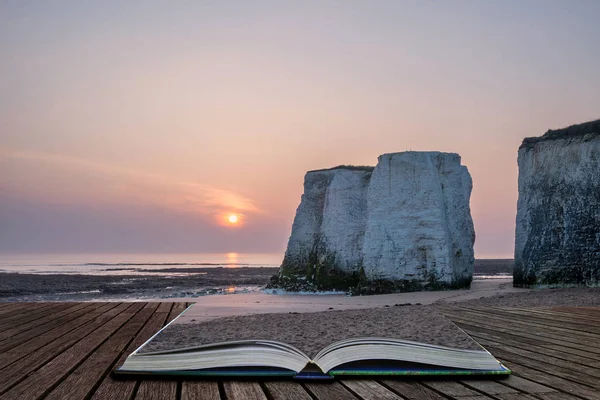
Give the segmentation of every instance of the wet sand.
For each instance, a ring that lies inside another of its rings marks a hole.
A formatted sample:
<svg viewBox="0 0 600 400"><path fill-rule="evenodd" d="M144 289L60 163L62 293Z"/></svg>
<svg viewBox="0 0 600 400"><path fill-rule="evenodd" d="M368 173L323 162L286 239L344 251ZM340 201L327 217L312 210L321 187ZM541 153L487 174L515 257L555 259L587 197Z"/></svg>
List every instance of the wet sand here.
<svg viewBox="0 0 600 400"><path fill-rule="evenodd" d="M91 301L95 300L104 301L162 299L185 296L191 298L218 293L227 293L229 289L237 288L242 291L247 287L251 290L257 290L266 283L271 276L276 273L277 268L263 267L238 267L234 268L211 267L207 268L170 268L147 270L140 268L126 268L137 274L126 275L41 274L9 273L0 273L0 301Z"/></svg>

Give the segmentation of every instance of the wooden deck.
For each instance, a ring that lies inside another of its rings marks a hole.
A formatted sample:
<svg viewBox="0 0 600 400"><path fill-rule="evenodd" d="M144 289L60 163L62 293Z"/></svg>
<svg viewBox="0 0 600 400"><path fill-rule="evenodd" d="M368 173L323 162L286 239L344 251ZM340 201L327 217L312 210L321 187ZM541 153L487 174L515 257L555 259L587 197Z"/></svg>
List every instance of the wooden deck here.
<svg viewBox="0 0 600 400"><path fill-rule="evenodd" d="M517 400L600 399L600 307L560 307L546 310L493 308L485 309L456 307L445 309L445 314L475 338L511 369L515 375L503 380L417 380L388 379L366 380L343 380L321 383L286 381L115 380L110 376L111 370L131 352L186 307L186 303L0 303L0 399L184 399L402 399Z"/></svg>

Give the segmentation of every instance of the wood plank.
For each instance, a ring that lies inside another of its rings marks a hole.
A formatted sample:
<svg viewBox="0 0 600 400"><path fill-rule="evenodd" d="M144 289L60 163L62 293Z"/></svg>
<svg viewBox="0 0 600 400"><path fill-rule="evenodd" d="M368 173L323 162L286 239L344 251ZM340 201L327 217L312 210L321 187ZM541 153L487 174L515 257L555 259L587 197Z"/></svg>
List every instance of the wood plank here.
<svg viewBox="0 0 600 400"><path fill-rule="evenodd" d="M552 335L552 337L544 336L540 334L530 334L522 332L512 332L508 329L489 327L481 327L484 325L479 323L477 327L471 322L466 324L458 320L454 322L470 334L475 335L479 332L482 332L517 341L529 344L532 346L542 346L550 344L559 346L567 351L576 350L591 353L590 357L598 357L600 354L596 353L600 350L591 347L587 344L567 342L558 337Z"/></svg>
<svg viewBox="0 0 600 400"><path fill-rule="evenodd" d="M220 395L218 386L217 382L201 381L185 381L182 383L181 400L220 400Z"/></svg>
<svg viewBox="0 0 600 400"><path fill-rule="evenodd" d="M502 400L536 400L545 399L545 397L535 397L532 395L523 393L519 393L517 394L504 394L495 396L497 399ZM541 395L544 396L546 395Z"/></svg>
<svg viewBox="0 0 600 400"><path fill-rule="evenodd" d="M460 317L453 315L447 315L450 320L466 330L473 328L482 328L490 330L492 332L499 332L510 335L537 340L542 340L546 342L589 351L600 355L600 350L581 343L581 340L571 335L562 333L558 334L554 333L549 330L543 331L539 331L535 329L527 329L527 327L522 327L517 324L512 324L508 321L499 322L481 319L477 320Z"/></svg>
<svg viewBox="0 0 600 400"><path fill-rule="evenodd" d="M174 302L170 311L167 323L170 322L181 314L187 307L186 308L186 303L180 302L176 302L175 304Z"/></svg>
<svg viewBox="0 0 600 400"><path fill-rule="evenodd" d="M573 396L569 394L558 392L551 393L536 395L537 396L522 393L516 394L509 394L495 396L500 400L581 400L580 397Z"/></svg>
<svg viewBox="0 0 600 400"><path fill-rule="evenodd" d="M568 361L522 349L516 349L509 346L502 345L501 343L490 341L486 339L478 338L479 342L494 354L501 351L505 354L514 354L511 359L518 357L519 360L528 360L527 363L536 363L549 371L555 371L568 376L576 376L578 381L587 384L600 387L600 370Z"/></svg>
<svg viewBox="0 0 600 400"><path fill-rule="evenodd" d="M87 308L80 316L66 324L60 326L35 337L2 353L2 357L0 360L0 370L14 362L36 351L41 352L47 351L50 349L68 342L68 333L87 323L107 311L116 307L118 303L93 303L92 307ZM39 349L49 344L52 343L51 347L47 347L42 350ZM59 352L66 347L61 348L53 351ZM31 358L27 364L32 365Z"/></svg>
<svg viewBox="0 0 600 400"><path fill-rule="evenodd" d="M389 390L380 384L372 380L362 379L353 380L345 380L340 383L355 394L360 398L366 400L376 400L380 399L385 400L402 400L402 398L393 392Z"/></svg>
<svg viewBox="0 0 600 400"><path fill-rule="evenodd" d="M36 315L43 312L45 308L46 309L50 309L61 304L59 303L27 303L20 307L14 308L4 314L0 315L0 331L9 322L27 318L32 315Z"/></svg>
<svg viewBox="0 0 600 400"><path fill-rule="evenodd" d="M553 344L540 343L542 344L538 345L542 348L555 350L563 352L567 352L574 355L592 360L598 360L600 355L593 353L586 350L582 350Z"/></svg>
<svg viewBox="0 0 600 400"><path fill-rule="evenodd" d="M90 308L95 304L91 303L74 303L69 307L64 307L59 310L49 310L44 312L33 320L22 324L16 325L1 332L0 333L0 345L2 341L8 338L11 338L19 334L34 328L39 328L43 326L47 323L51 323L57 319L67 316L67 317L82 309Z"/></svg>
<svg viewBox="0 0 600 400"><path fill-rule="evenodd" d="M568 315L572 317L576 317L590 321L596 321L594 322L600 321L600 314L584 309L579 309L582 307L553 307L553 308L542 310L545 311L555 313L563 315Z"/></svg>
<svg viewBox="0 0 600 400"><path fill-rule="evenodd" d="M596 360L585 357L581 357L569 351L568 348L561 347L561 350L556 350L538 346L540 345L524 344L516 340L507 339L506 337L498 335L494 335L473 329L471 333L471 336L481 343L483 341L489 341L498 345L506 346L512 349L520 349L525 352L533 352L541 355L554 357L568 362L580 364L586 368L600 368L600 360Z"/></svg>
<svg viewBox="0 0 600 400"><path fill-rule="evenodd" d="M555 315L566 316L570 318L576 319L585 323L598 325L600 321L600 314L592 314L588 311L578 312L576 313L571 311L567 312L566 311L548 310L535 310L536 312L541 313L551 313Z"/></svg>
<svg viewBox="0 0 600 400"><path fill-rule="evenodd" d="M13 363L8 367L0 370L0 394L4 392L24 379L52 359L61 354L91 333L118 315L130 306L130 304L124 303L112 303L98 309L91 313L92 321L62 336L45 346Z"/></svg>
<svg viewBox="0 0 600 400"><path fill-rule="evenodd" d="M552 315L561 315L573 318L579 318L585 320L589 318L596 318L600 317L600 307L593 307L593 310L597 311L598 315L589 310L586 310L585 307L577 306L561 306L557 307L553 306L547 307L518 307L498 306L494 306L490 308L506 311L511 311L516 310L517 312L521 311ZM480 308L481 310L489 307ZM575 311L580 311L579 313L575 313Z"/></svg>
<svg viewBox="0 0 600 400"><path fill-rule="evenodd" d="M267 393L269 399L274 400L312 400L312 398L304 388L298 382L282 381L268 381L264 383L264 388Z"/></svg>
<svg viewBox="0 0 600 400"><path fill-rule="evenodd" d="M337 381L331 382L310 382L303 385L312 396L320 400L335 400L358 399L355 395L350 392Z"/></svg>
<svg viewBox="0 0 600 400"><path fill-rule="evenodd" d="M2 316L13 311L17 309L20 309L27 306L30 303L22 302L5 302L1 303L2 304L2 308L0 310L0 321L2 317Z"/></svg>
<svg viewBox="0 0 600 400"><path fill-rule="evenodd" d="M65 308L67 306L63 303L38 303L30 306L24 309L16 311L11 315L5 315L0 318L0 331L4 330L8 327L15 327L23 323L29 322L38 318L45 313L51 313L55 310Z"/></svg>
<svg viewBox="0 0 600 400"><path fill-rule="evenodd" d="M564 309L568 312L582 312L591 315L600 316L600 306L562 306L560 307Z"/></svg>
<svg viewBox="0 0 600 400"><path fill-rule="evenodd" d="M566 393L549 393L541 396L539 397L545 400L580 400L580 398L571 395Z"/></svg>
<svg viewBox="0 0 600 400"><path fill-rule="evenodd" d="M173 306L173 302L158 302L159 305L156 312L161 313L170 313L171 310Z"/></svg>
<svg viewBox="0 0 600 400"><path fill-rule="evenodd" d="M55 303L48 303L26 302L19 302L17 303L13 303L13 307L8 307L0 313L0 320L3 320L15 315L21 315L24 310L33 310L38 309L43 306L51 307Z"/></svg>
<svg viewBox="0 0 600 400"><path fill-rule="evenodd" d="M116 399L129 399L133 394L138 383L135 379L114 379L110 373L105 378L92 397L93 400ZM114 365L113 368L122 365L129 354L130 354L140 346L166 324L167 316L165 312L154 312L147 323L137 335ZM155 307L154 309L158 308L158 303L149 303L144 309Z"/></svg>
<svg viewBox="0 0 600 400"><path fill-rule="evenodd" d="M600 334L600 327L583 320L566 315L561 315L554 313L542 313L524 309L503 309L492 307L486 309L486 311L505 317L510 318L515 317L523 321L533 321L540 324L551 326L563 327L567 326L571 329L591 333Z"/></svg>
<svg viewBox="0 0 600 400"><path fill-rule="evenodd" d="M581 330L579 327L569 323L561 323L558 321L550 321L537 319L529 317L520 318L516 313L508 316L497 313L493 311L486 311L471 309L458 309L457 311L464 317L466 313L470 319L476 320L477 318L482 319L496 321L504 324L509 323L513 326L518 326L524 329L535 329L539 331L550 331L569 335L575 337L596 340L600 340L600 328L590 328L588 329L594 331L598 330L598 332L590 332Z"/></svg>
<svg viewBox="0 0 600 400"><path fill-rule="evenodd" d="M509 393L518 393L518 391L511 387L503 385L497 381L486 379L487 380L479 379L470 379L459 382L468 387L490 395L493 395Z"/></svg>
<svg viewBox="0 0 600 400"><path fill-rule="evenodd" d="M177 396L177 385L165 385L164 382L170 382L172 381L154 380L147 380L143 381L144 385L140 385L140 387L136 395L136 399L145 400L168 400L172 399L175 400Z"/></svg>
<svg viewBox="0 0 600 400"><path fill-rule="evenodd" d="M224 389L227 400L267 400L267 398L259 383L258 382L244 381L224 381L223 384Z"/></svg>
<svg viewBox="0 0 600 400"><path fill-rule="evenodd" d="M74 370L53 390L45 397L49 400L59 400L67 398L87 398L94 388L103 378L109 374L115 361L119 358L126 347L154 313L154 309L150 308L145 308L140 311L98 348L82 363Z"/></svg>
<svg viewBox="0 0 600 400"><path fill-rule="evenodd" d="M500 380L499 383L500 383L526 393L535 394L556 392L556 390L533 381L522 378L513 374L508 377L508 378Z"/></svg>
<svg viewBox="0 0 600 400"><path fill-rule="evenodd" d="M410 381L386 379L379 382L385 386L409 400L445 400L448 398L416 381Z"/></svg>
<svg viewBox="0 0 600 400"><path fill-rule="evenodd" d="M472 396L480 396L481 394L475 390L471 389L460 383L455 381L441 380L424 380L420 383L447 396L454 397L454 398Z"/></svg>
<svg viewBox="0 0 600 400"><path fill-rule="evenodd" d="M579 396L588 400L600 400L600 394L596 389L573 381L563 376L548 372L542 366L541 370L521 363L517 361L514 362L500 354L498 356L499 360L507 365L512 371L516 375L530 380L545 386L556 389L557 391L564 392ZM539 368L541 367L536 364L532 364Z"/></svg>
<svg viewBox="0 0 600 400"><path fill-rule="evenodd" d="M588 323L595 321L600 321L600 315L596 316L591 315L588 311L583 310L582 309L583 313L576 313L572 311L567 312L553 309L535 309L499 307L493 307L509 312L522 312L522 311L545 315L552 315L558 318L567 318L584 323ZM568 309L575 309L578 307L572 307Z"/></svg>
<svg viewBox="0 0 600 400"><path fill-rule="evenodd" d="M87 310L99 306L93 304L89 306L74 312L52 320L40 325L35 328L17 334L0 342L0 352L4 352L30 340L38 337L57 327L61 326L70 322L79 316L87 312Z"/></svg>
<svg viewBox="0 0 600 400"><path fill-rule="evenodd" d="M535 351L546 353L543 349L550 349L577 356L574 360L577 358L581 359L584 364L587 360L599 360L600 354L591 352L596 349L594 349L587 345L580 345L563 342L565 341L539 336L533 338L530 336L523 336L514 332L507 333L498 329L492 329L484 328L470 324L464 324L461 319L454 322L467 331L473 336L484 335L488 338L493 338L505 344L509 344L515 347L521 347L525 346L526 349L533 347L537 348Z"/></svg>
<svg viewBox="0 0 600 400"><path fill-rule="evenodd" d="M23 380L0 397L0 399L9 399L16 398L23 399L36 398L41 396L56 384L63 380L65 376L85 359L92 352L98 347L131 318L143 307L143 303L131 303L126 309L96 330L59 355Z"/></svg>

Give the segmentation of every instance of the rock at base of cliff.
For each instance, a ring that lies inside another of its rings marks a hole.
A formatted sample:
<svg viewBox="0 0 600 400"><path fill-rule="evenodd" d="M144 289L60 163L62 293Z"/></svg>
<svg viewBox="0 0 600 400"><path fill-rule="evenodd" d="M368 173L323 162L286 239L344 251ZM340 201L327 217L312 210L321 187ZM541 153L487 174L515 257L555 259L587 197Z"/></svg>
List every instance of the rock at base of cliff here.
<svg viewBox="0 0 600 400"><path fill-rule="evenodd" d="M418 279L400 279L396 280L382 279L368 280L363 269L353 273L348 273L333 269L328 269L324 267L315 267L312 272L306 273L287 269L272 277L266 289L282 289L289 292L344 292L351 295L370 295L422 291L433 291L463 289L469 289L472 281L470 278L449 283L439 281L434 275L425 275Z"/></svg>

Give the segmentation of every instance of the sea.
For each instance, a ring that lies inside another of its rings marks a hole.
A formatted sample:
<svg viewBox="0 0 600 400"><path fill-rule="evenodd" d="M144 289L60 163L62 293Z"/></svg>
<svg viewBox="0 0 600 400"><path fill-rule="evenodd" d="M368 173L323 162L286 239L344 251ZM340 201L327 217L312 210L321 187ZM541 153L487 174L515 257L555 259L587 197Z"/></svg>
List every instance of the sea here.
<svg viewBox="0 0 600 400"><path fill-rule="evenodd" d="M214 267L237 268L250 266L255 267L278 267L283 259L283 253L176 253L154 254L147 253L141 254L113 254L109 253L93 254L78 253L74 254L0 254L0 272L6 272L32 274L63 274L86 275L133 275L137 274L161 276L183 276L192 272L183 271L194 267L209 268ZM474 279L504 279L512 277L512 260L476 260L475 267ZM178 268L182 268L182 272L176 272Z"/></svg>
<svg viewBox="0 0 600 400"><path fill-rule="evenodd" d="M138 273L146 275L151 274L170 276L177 272L170 272L179 268L186 269L195 267L202 268L220 267L235 268L248 266L257 267L279 267L283 258L283 254L275 253L187 253L179 254L175 253L161 254L111 254L107 253L97 254L0 254L0 272L6 272L36 274L70 274L93 275L130 275ZM165 268L171 270L166 273ZM177 275L188 273L184 272Z"/></svg>

